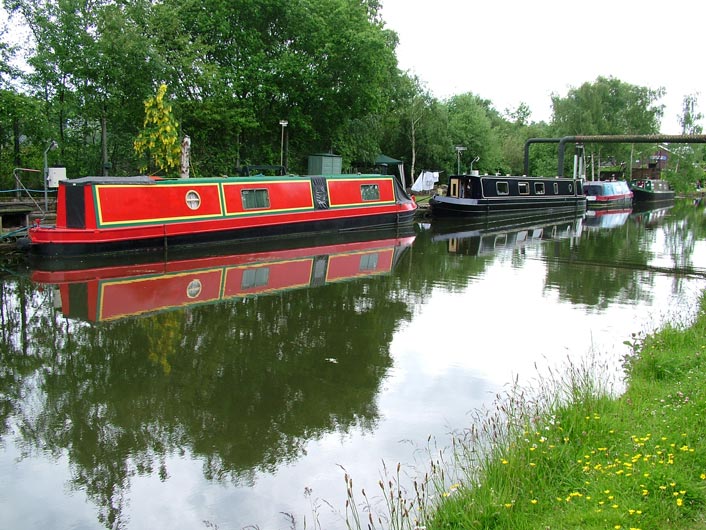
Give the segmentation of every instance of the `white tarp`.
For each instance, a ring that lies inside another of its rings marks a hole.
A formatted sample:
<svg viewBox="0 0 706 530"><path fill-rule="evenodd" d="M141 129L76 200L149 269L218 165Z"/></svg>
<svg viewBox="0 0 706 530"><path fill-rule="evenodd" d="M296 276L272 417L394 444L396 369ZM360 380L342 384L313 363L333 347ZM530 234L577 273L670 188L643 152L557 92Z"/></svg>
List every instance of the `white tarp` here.
<svg viewBox="0 0 706 530"><path fill-rule="evenodd" d="M416 192L429 191L433 189L435 185L439 180L439 172L426 171L422 171L412 186L412 191Z"/></svg>

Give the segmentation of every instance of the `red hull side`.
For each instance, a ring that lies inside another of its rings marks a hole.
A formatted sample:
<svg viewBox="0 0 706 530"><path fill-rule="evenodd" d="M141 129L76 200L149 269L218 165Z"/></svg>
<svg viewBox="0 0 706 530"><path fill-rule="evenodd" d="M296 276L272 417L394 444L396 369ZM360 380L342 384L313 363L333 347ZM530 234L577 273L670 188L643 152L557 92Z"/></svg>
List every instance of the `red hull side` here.
<svg viewBox="0 0 706 530"><path fill-rule="evenodd" d="M329 228L340 222L357 226L364 225L366 219L397 219L410 222L417 205L407 198L397 199L394 177L380 176L360 176L347 178L331 178L326 181L325 204L315 201L312 180L307 178L265 178L209 179L155 182L150 184L82 183L82 189L67 193L68 185L60 186L56 226L41 226L30 229L30 244L36 248L43 245L57 247L81 246L85 247L144 241L162 242L171 239L207 236L218 238L220 234L251 230L250 237L259 237L258 229L272 232L281 227L285 233L315 231L318 226ZM266 198L261 205L246 207L245 193L261 194ZM374 196L364 198L363 188L374 189ZM67 204L73 199L78 205ZM72 209L80 213L69 214Z"/></svg>

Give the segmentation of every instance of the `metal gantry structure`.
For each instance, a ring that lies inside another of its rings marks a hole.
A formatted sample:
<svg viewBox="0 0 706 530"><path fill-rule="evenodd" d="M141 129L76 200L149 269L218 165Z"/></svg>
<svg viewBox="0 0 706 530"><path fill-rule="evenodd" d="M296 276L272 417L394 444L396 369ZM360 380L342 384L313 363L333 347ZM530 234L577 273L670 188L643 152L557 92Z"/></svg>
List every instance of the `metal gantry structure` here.
<svg viewBox="0 0 706 530"><path fill-rule="evenodd" d="M524 155L524 174L529 176L529 150L531 145L535 143L554 143L558 144L558 161L557 176L564 176L564 167L565 149L567 144L602 143L706 143L706 135L659 135L590 135L566 136L559 138L530 138L525 142Z"/></svg>

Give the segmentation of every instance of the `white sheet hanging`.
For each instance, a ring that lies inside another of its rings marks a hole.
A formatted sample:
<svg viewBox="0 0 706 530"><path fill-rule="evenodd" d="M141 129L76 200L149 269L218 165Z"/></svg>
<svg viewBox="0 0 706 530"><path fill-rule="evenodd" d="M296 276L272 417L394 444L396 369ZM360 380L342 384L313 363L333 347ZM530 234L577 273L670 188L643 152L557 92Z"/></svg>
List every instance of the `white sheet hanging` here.
<svg viewBox="0 0 706 530"><path fill-rule="evenodd" d="M422 171L419 176L415 181L412 187L412 191L417 192L429 191L433 189L435 185L439 180L439 172L426 171Z"/></svg>

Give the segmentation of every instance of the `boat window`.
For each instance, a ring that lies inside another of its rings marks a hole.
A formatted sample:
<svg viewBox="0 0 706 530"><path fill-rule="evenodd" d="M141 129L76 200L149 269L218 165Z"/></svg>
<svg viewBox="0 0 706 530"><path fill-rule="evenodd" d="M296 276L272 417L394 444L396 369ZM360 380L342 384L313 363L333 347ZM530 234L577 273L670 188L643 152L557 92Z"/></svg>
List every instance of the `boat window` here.
<svg viewBox="0 0 706 530"><path fill-rule="evenodd" d="M245 189L241 191L242 204L244 209L257 209L270 208L269 193L267 189Z"/></svg>
<svg viewBox="0 0 706 530"><path fill-rule="evenodd" d="M534 184L534 188L535 194L540 195L544 195L545 193L545 186L543 182L537 182L535 183Z"/></svg>
<svg viewBox="0 0 706 530"><path fill-rule="evenodd" d="M380 193L378 184L365 184L361 186L361 196L363 201L376 201L380 200Z"/></svg>
<svg viewBox="0 0 706 530"><path fill-rule="evenodd" d="M199 208L201 203L201 199L198 193L194 190L190 190L186 193L185 200L187 205L191 210L195 210Z"/></svg>
<svg viewBox="0 0 706 530"><path fill-rule="evenodd" d="M568 189L569 193L573 193L573 184L570 183L568 186ZM579 188L579 193L581 193L581 191Z"/></svg>
<svg viewBox="0 0 706 530"><path fill-rule="evenodd" d="M509 185L507 181L498 181L500 182L496 182L496 190L498 195L508 195L509 193Z"/></svg>
<svg viewBox="0 0 706 530"><path fill-rule="evenodd" d="M269 281L269 267L259 267L245 270L242 277L241 286L244 289L267 286Z"/></svg>
<svg viewBox="0 0 706 530"><path fill-rule="evenodd" d="M378 263L378 253L374 253L372 254L365 254L361 256L360 260L359 271L373 271L377 269Z"/></svg>
<svg viewBox="0 0 706 530"><path fill-rule="evenodd" d="M553 183L554 193L556 195L560 194L559 193L559 187L557 182Z"/></svg>
<svg viewBox="0 0 706 530"><path fill-rule="evenodd" d="M530 191L529 183L527 182L519 182L518 185L518 190L520 195L528 195Z"/></svg>

